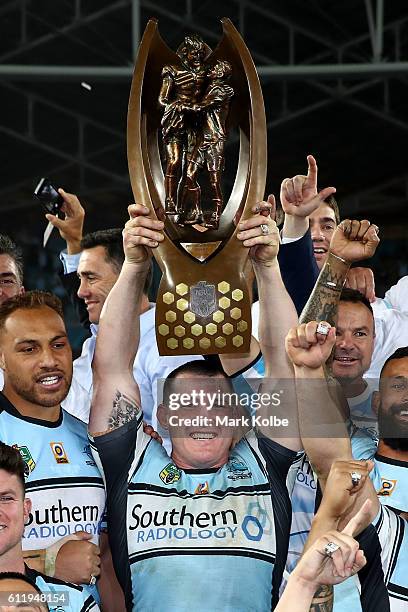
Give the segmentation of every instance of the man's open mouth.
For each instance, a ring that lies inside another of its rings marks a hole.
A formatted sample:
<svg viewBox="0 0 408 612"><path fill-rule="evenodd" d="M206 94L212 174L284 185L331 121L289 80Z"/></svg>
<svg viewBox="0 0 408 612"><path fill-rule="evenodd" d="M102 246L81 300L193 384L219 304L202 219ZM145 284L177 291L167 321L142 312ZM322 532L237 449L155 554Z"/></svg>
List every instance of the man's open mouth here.
<svg viewBox="0 0 408 612"><path fill-rule="evenodd" d="M196 440L209 440L213 439L217 437L217 434L214 432L192 432L191 434L190 432L190 437Z"/></svg>

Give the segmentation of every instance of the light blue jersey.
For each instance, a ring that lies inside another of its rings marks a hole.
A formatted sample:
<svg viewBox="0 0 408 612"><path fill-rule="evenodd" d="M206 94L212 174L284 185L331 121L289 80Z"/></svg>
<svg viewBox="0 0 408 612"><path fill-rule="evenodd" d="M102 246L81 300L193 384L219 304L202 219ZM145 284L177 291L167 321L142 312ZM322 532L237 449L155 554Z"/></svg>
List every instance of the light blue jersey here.
<svg viewBox="0 0 408 612"><path fill-rule="evenodd" d="M42 592L48 605L50 612L98 612L101 610L91 595L89 595L83 587L62 581L55 578L51 578L31 569L26 566L26 576L32 580Z"/></svg>
<svg viewBox="0 0 408 612"><path fill-rule="evenodd" d="M112 553L116 572L124 590L128 611L203 612L270 612L273 598L276 602L286 556L290 522L290 504L285 484L286 474L296 454L270 440L258 439L252 431L234 447L227 464L218 469L182 470L175 465L161 446L143 433L141 413L138 419L103 436L97 437L92 445L96 460L103 466L108 492L108 524L110 528Z"/></svg>
<svg viewBox="0 0 408 612"><path fill-rule="evenodd" d="M0 440L19 450L25 463L26 495L32 502L32 507L22 540L23 550L45 549L65 537L80 531L87 531L93 535L92 541L98 545L100 531L105 519L104 515L106 498L103 480L90 451L86 425L74 417L62 410L58 421L52 422L21 416L1 392L0 394ZM89 588L89 592L97 596L96 588Z"/></svg>
<svg viewBox="0 0 408 612"><path fill-rule="evenodd" d="M353 457L359 460L374 460L374 467L370 474L372 480L378 496L381 503L401 511L408 512L408 462L401 461L382 456L377 453L378 440L368 435L364 432L354 427L351 438Z"/></svg>

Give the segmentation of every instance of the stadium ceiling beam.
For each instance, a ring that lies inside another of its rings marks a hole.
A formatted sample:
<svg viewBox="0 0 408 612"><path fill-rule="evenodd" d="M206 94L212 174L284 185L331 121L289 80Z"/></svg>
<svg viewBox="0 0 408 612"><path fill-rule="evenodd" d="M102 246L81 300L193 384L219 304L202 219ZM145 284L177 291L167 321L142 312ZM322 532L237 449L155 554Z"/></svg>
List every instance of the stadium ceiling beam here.
<svg viewBox="0 0 408 612"><path fill-rule="evenodd" d="M353 99L348 92L349 90L340 85L340 87L335 88L331 88L319 82L312 82L311 84L322 92L336 100L343 100L348 104L360 109L397 127L406 131L408 131L408 123L399 118L395 117L385 110L382 110L359 100ZM350 93L356 93L358 89L351 91ZM374 84L373 82L368 85Z"/></svg>
<svg viewBox="0 0 408 612"><path fill-rule="evenodd" d="M357 79L381 77L387 78L395 76L406 76L408 69L408 62L349 63L344 64L296 65L263 65L257 66L258 74L262 77L271 80L338 79L337 78ZM91 79L95 81L130 81L133 74L133 66L75 66L2 64L0 68L0 79L33 81L52 78L57 81L69 81L81 79Z"/></svg>
<svg viewBox="0 0 408 612"><path fill-rule="evenodd" d="M396 202L407 203L408 199L408 174L404 173L387 181L376 184L372 186L349 195L342 198L342 211L346 214L351 211L357 212L363 209L369 204L371 210L379 210L385 206L384 202L388 200L387 190L393 189L393 198ZM395 195L395 188L399 188L400 192L400 197Z"/></svg>
<svg viewBox="0 0 408 612"><path fill-rule="evenodd" d="M33 188L32 177L30 177L1 189L0 190L0 201L2 201L2 212L22 209L26 209L32 206L38 206L38 203L33 200L25 201L19 200L15 202L11 202L7 201L10 195L17 193L22 190L31 192ZM74 162L70 161L48 168L46 173L50 176L57 176L69 169L73 167L78 167L80 163L78 159ZM108 152L112 151L118 146L118 142L97 150L87 155L87 159L90 160ZM106 191L106 184L95 188L90 187L85 183L79 187L80 195L92 191ZM127 185L120 183L115 183L115 189L120 189L127 188Z"/></svg>
<svg viewBox="0 0 408 612"><path fill-rule="evenodd" d="M349 88L342 88L341 91L332 89L325 91L328 97L322 100L320 94L317 101L305 106L304 105L297 109L292 109L283 113L282 115L272 120L267 123L267 129L275 128L289 121L296 119L334 103L339 100L342 100L381 82L380 80L372 80L354 86ZM317 85L315 82L313 85Z"/></svg>
<svg viewBox="0 0 408 612"><path fill-rule="evenodd" d="M26 90L7 82L0 82L0 86L9 90L30 100L34 103L40 103L41 105L66 115L73 119L80 121L87 125L106 133L123 141L125 140L125 135L120 131L109 127L103 123L97 121L93 118L72 110L60 104L55 103L44 97L36 93L30 92Z"/></svg>
<svg viewBox="0 0 408 612"><path fill-rule="evenodd" d="M76 10L73 20L65 26L55 29L51 32L27 42L0 56L0 63L7 61L25 52L30 51L35 48L51 41L60 36L66 36L78 28L91 23L109 14L129 5L129 0L118 0L114 2L103 8L88 15L77 17L77 12ZM24 4L21 0L15 3L11 3L6 7L9 9L21 7L22 12L24 9Z"/></svg>
<svg viewBox="0 0 408 612"><path fill-rule="evenodd" d="M332 50L336 50L337 46L334 42L304 27L287 18L282 16L268 8L260 6L255 2L247 0L233 0L240 8L247 8L251 13L255 13L276 23L288 29L289 32L297 33Z"/></svg>
<svg viewBox="0 0 408 612"><path fill-rule="evenodd" d="M108 170L88 161L82 157L71 155L58 148L52 146L37 139L35 136L13 130L6 126L0 125L0 132L16 140L22 141L26 144L36 147L58 158L64 159L68 162L74 163L82 166L86 169L90 170L107 178L111 181L121 184L129 184L129 179L130 178L113 173Z"/></svg>
<svg viewBox="0 0 408 612"><path fill-rule="evenodd" d="M373 57L373 61L378 61L382 58L383 45L384 23L383 24L384 14L384 0L376 0L376 16L374 19L374 12L371 0L365 0L365 4L369 29L369 34L371 42Z"/></svg>

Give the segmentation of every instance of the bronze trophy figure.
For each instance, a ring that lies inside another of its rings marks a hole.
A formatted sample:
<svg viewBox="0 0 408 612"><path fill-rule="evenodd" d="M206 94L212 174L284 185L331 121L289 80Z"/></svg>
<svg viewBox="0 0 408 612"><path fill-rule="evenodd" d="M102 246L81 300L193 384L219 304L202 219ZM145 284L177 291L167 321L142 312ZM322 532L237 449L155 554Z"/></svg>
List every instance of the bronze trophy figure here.
<svg viewBox="0 0 408 612"><path fill-rule="evenodd" d="M197 36L185 37L184 44L179 48L177 53L181 60L181 66L171 65L164 66L162 73L163 80L159 96L159 103L165 107L161 123L163 141L166 150L165 191L165 211L167 215L177 215L177 190L181 176L183 153L194 148L196 141L198 127L194 113L190 111L191 106L196 104L201 99L206 77L206 68L203 63L208 51L203 41Z"/></svg>
<svg viewBox="0 0 408 612"><path fill-rule="evenodd" d="M186 182L182 195L179 215L176 222L180 224L201 224L205 227L218 229L220 215L223 205L223 200L221 182L221 174L224 168L224 146L226 138L226 121L229 109L229 101L233 95L233 89L225 82L229 78L232 70L229 62L220 60L207 72L210 83L202 100L197 104L193 105L192 110L204 115L202 119L203 126L199 129L194 148L187 152ZM201 208L201 190L197 180L197 174L205 163L209 174L212 194L211 200L212 204L209 215L204 213ZM189 195L193 205L188 207Z"/></svg>
<svg viewBox="0 0 408 612"><path fill-rule="evenodd" d="M135 201L149 207L153 216L165 221L165 239L153 253L163 273L156 303L156 332L160 355L246 352L250 349L251 326L252 277L247 251L236 238L238 221L249 217L254 204L263 199L266 174L266 121L261 88L249 51L229 19L222 19L223 37L214 52L198 35L187 36L175 53L163 42L158 32L157 21L152 19L148 23L140 47L135 68L129 104L128 123L128 155L130 175ZM238 167L232 191L227 199L223 196L222 179L225 163L225 148L230 132L238 129L240 139Z"/></svg>

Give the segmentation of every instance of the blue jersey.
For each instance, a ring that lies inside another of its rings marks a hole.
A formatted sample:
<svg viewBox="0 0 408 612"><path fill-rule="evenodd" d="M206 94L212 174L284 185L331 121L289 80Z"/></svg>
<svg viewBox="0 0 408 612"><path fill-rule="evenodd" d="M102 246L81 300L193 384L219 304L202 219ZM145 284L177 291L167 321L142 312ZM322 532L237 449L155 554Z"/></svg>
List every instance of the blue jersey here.
<svg viewBox="0 0 408 612"><path fill-rule="evenodd" d="M372 480L378 496L381 503L401 511L408 512L408 462L401 461L382 456L377 453L378 440L370 436L365 432L358 429L354 428L351 439L353 455L354 458L360 460L373 460L374 467L370 474Z"/></svg>
<svg viewBox="0 0 408 612"><path fill-rule="evenodd" d="M386 506L382 506L379 515L373 523L377 532L381 548L381 559L385 582L388 592L391 612L406 612L408 609L408 522L391 509Z"/></svg>
<svg viewBox="0 0 408 612"><path fill-rule="evenodd" d="M18 449L25 463L26 495L32 502L32 507L22 540L23 550L34 550L47 548L64 537L80 531L86 531L93 534L92 541L97 544L104 517L106 497L103 480L90 451L86 425L81 421L62 410L58 421L52 422L22 416L7 399L4 395L0 392L0 440ZM97 596L96 588L89 588L89 592Z"/></svg>
<svg viewBox="0 0 408 612"><path fill-rule="evenodd" d="M47 602L50 612L99 612L100 608L91 595L89 595L83 587L52 578L26 567L25 575L33 581L44 595Z"/></svg>
<svg viewBox="0 0 408 612"><path fill-rule="evenodd" d="M92 447L105 475L108 497L108 522L114 566L124 592L128 611L203 612L207 610L229 612L269 612L276 603L286 557L291 513L285 481L287 472L296 454L280 445L250 433L234 447L227 464L218 469L182 470L175 465L161 446L143 433L141 412L138 419L95 439Z"/></svg>

